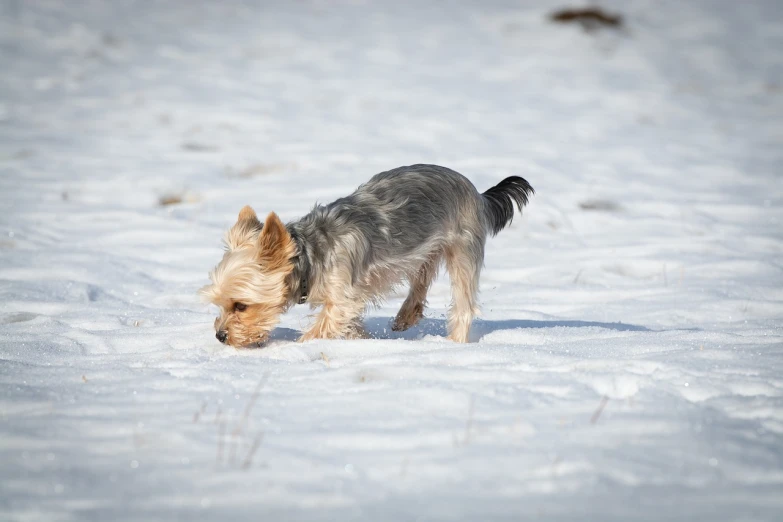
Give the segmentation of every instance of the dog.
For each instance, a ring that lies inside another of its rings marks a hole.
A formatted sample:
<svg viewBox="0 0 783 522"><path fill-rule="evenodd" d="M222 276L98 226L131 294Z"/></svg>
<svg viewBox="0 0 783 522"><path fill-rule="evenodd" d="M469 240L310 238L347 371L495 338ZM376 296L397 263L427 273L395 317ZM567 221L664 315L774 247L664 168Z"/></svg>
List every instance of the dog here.
<svg viewBox="0 0 783 522"><path fill-rule="evenodd" d="M392 324L392 330L401 331L416 325L423 316L428 289L443 262L451 279L452 301L448 314L448 338L459 343L467 343L472 320L478 312L477 297L487 235L495 235L513 221L515 203L520 212L535 191L525 179L513 175L481 194L466 177L450 169L434 165L413 165L378 173L350 195L326 205L316 205L308 215L285 225L273 211L262 224L251 206L245 206L226 235L224 257L209 275L211 284L199 290L202 297L219 307L220 313L215 322L216 338L222 343L238 347L264 344L282 314L293 305L307 303L313 308L321 307L314 322L298 340L368 337L360 321L367 306L379 303L394 287L409 282L410 290Z"/></svg>

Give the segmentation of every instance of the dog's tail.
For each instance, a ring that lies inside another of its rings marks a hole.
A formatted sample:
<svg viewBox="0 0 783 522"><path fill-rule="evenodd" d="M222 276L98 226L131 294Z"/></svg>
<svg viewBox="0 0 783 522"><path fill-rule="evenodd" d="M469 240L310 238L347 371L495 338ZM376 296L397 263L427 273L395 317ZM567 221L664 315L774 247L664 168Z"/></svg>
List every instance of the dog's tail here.
<svg viewBox="0 0 783 522"><path fill-rule="evenodd" d="M514 211L514 202L521 213L523 207L527 205L529 196L535 193L531 185L523 178L516 176L510 176L482 194L487 222L491 233L494 236L512 222Z"/></svg>

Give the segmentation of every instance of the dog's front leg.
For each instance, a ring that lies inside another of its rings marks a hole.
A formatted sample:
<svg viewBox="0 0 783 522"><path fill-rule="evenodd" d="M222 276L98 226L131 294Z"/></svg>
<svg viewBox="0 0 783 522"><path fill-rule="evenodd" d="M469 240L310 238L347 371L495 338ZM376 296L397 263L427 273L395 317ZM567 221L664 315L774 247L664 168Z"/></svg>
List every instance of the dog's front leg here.
<svg viewBox="0 0 783 522"><path fill-rule="evenodd" d="M315 339L330 339L339 337L341 329L339 323L335 319L335 307L329 302L325 303L312 326L300 337L299 342L303 342Z"/></svg>
<svg viewBox="0 0 783 522"><path fill-rule="evenodd" d="M313 324L300 338L300 342L316 339L363 338L367 336L361 324L360 317L364 308L364 304L344 301L337 304L333 301L326 301Z"/></svg>

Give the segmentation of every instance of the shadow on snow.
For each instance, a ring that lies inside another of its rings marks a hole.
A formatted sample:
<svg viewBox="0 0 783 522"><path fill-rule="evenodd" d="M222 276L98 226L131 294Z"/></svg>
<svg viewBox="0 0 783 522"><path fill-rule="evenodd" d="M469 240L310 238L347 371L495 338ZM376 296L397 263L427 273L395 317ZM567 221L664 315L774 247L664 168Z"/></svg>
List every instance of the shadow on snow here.
<svg viewBox="0 0 783 522"><path fill-rule="evenodd" d="M476 342L486 335L496 331L526 328L534 329L559 327L578 328L594 327L619 331L632 331L647 332L651 330L643 326L621 323L611 323L571 320L499 320L495 321L477 319L473 322L469 338L470 342ZM405 331L397 332L391 329L392 318L386 317L368 317L364 319L365 327L372 339L395 339L416 340L428 335L440 336L445 337L447 332L445 319L429 318L423 318L419 324ZM301 334L297 331L287 328L275 328L269 337L273 340L296 341Z"/></svg>

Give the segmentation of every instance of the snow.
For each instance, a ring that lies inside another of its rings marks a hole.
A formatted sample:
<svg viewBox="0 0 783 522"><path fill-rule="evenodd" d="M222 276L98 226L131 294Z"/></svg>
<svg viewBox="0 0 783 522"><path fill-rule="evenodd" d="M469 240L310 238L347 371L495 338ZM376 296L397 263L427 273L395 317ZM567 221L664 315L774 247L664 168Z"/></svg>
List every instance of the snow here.
<svg viewBox="0 0 783 522"><path fill-rule="evenodd" d="M546 20L562 2L417 3L413 2L29 2L0 2L0 509L0 519L9 520L643 520L780 520L783 516L783 196L783 15L778 1L605 1L600 5L625 16L625 29L590 32ZM482 191L509 174L524 175L538 192L522 217L489 243L481 286L482 318L475 322L469 345L444 340L449 281L442 275L433 287L423 324L399 335L388 328L403 295L395 295L365 319L374 340L292 343L312 312L299 306L284 317L267 349L234 351L214 340L213 311L194 294L220 256L222 235L245 203L292 220L314 205L348 193L377 171L419 162L439 163L465 173Z"/></svg>

